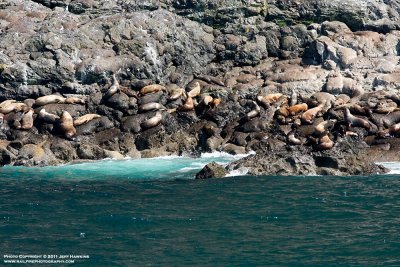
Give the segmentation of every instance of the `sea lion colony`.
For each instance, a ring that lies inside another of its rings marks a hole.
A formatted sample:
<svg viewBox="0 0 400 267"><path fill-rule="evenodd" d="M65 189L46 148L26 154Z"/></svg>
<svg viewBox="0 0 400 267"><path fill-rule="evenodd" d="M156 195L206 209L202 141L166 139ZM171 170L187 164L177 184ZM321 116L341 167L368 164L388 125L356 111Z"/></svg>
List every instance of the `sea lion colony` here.
<svg viewBox="0 0 400 267"><path fill-rule="evenodd" d="M193 112L203 119L197 131L206 133L206 142L210 150L218 150L232 143L238 147L246 145L246 134L265 132L274 133L279 132L284 135L277 136L286 142L288 146L296 146L300 145L311 146L316 150L327 150L333 148L337 139L346 136L351 136L363 139L370 143L377 139L400 135L400 96L382 91L364 93L361 88L349 90L344 95L341 90L337 96L325 91L331 91L332 84L328 82L325 87L323 92L317 92L309 96L301 96L294 89L290 96L277 92L267 92L260 90L253 95L249 94L244 98L233 97L247 112L239 112L236 119L219 128L215 121L207 121L207 115L219 106L222 102L214 93L203 93L200 83L226 84L220 78L207 76L195 79L184 89L174 85L148 84L136 91L129 88L123 88L124 92L135 98L138 104L135 108L138 114L131 119L122 117L121 124L122 130L134 133L138 133L162 124L165 114ZM101 115L89 113L73 117L68 111L60 110L56 113L46 112L46 106L54 104L85 105L85 99L74 96L66 97L54 94L40 97L35 100L30 99L20 102L8 99L0 103L0 114L2 129L12 128L23 131L30 131L35 125L39 130L41 124L52 124L51 132L68 140L74 141L79 140L76 128L102 117ZM107 101L121 90L118 78L113 73L110 88L105 88L102 101L113 107L113 103ZM245 82L252 82L240 76L236 79ZM249 148L242 148L230 152L245 151ZM222 141L212 142L217 139Z"/></svg>
<svg viewBox="0 0 400 267"><path fill-rule="evenodd" d="M341 174L362 174L366 168L358 164L360 171L353 172L347 163L367 162L358 158L350 161L361 153L348 149L346 144L359 145L360 151L375 155L370 161L398 160L399 139L389 137L397 135L398 89L400 84L399 49L398 7L392 2L373 1L367 7L360 1L338 7L337 2L305 1L258 1L217 1L212 5L207 1L157 1L144 5L138 1L113 1L95 0L86 5L73 1L28 1L6 0L0 15L0 102L10 100L2 104L0 119L4 121L0 136L0 163L15 165L52 165L84 159L93 160L109 157L150 157L189 154L198 156L200 152L219 150L230 153L257 152L261 164L253 167L257 174L278 173L286 169L288 174L318 174L326 172L320 168L343 170ZM301 173L298 167L305 161L315 165ZM325 21L333 9L339 15L328 18L347 22ZM263 158L272 160L261 166ZM303 21L307 16L314 21ZM343 16L343 7L349 12ZM280 166L272 170L269 166Z"/></svg>

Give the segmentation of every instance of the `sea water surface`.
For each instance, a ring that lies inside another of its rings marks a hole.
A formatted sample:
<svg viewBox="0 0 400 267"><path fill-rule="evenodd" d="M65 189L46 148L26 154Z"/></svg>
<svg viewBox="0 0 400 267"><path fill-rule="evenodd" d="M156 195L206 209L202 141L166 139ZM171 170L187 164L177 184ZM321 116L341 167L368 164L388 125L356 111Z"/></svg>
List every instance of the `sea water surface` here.
<svg viewBox="0 0 400 267"><path fill-rule="evenodd" d="M396 172L400 170L400 164L386 163L395 173L389 175L360 177L260 177L238 176L222 179L198 181L193 179L195 173L208 162L214 161L226 163L234 159L226 155L209 154L197 160L183 157L99 162L41 168L20 168L8 167L0 169L0 265L4 264L2 255L88 255L89 259L77 259L71 266L312 266L400 266L400 180Z"/></svg>

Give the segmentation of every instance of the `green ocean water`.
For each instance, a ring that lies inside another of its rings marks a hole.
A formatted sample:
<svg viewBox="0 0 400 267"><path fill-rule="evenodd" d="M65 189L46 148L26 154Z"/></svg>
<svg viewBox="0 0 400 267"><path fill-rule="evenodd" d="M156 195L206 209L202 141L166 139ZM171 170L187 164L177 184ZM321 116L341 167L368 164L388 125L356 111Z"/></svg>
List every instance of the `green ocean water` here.
<svg viewBox="0 0 400 267"><path fill-rule="evenodd" d="M4 263L4 255L88 255L89 259L75 260L74 264L64 266L400 266L400 180L397 174L362 177L231 177L216 180L198 181L192 179L194 174L202 165L214 160L223 163L233 159L219 156L199 159L175 158L116 162L112 161L47 168L0 168L0 265Z"/></svg>

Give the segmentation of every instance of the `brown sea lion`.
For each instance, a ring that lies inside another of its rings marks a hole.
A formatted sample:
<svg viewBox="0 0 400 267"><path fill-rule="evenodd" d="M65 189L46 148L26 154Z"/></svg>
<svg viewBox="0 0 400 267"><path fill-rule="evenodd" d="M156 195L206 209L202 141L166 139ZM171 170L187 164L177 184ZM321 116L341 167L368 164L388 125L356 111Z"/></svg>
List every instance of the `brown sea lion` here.
<svg viewBox="0 0 400 267"><path fill-rule="evenodd" d="M333 148L334 144L334 142L330 139L328 135L325 135L319 139L318 143L317 148L323 150L327 150Z"/></svg>
<svg viewBox="0 0 400 267"><path fill-rule="evenodd" d="M152 84L144 87L140 90L140 94L143 95L151 93L153 93L161 91L165 91L166 89L165 87L159 84Z"/></svg>
<svg viewBox="0 0 400 267"><path fill-rule="evenodd" d="M331 120L323 121L320 123L315 127L315 131L314 133L318 135L322 135L322 134L326 133L326 132L330 127L334 126L334 124L338 121L333 119Z"/></svg>
<svg viewBox="0 0 400 267"><path fill-rule="evenodd" d="M347 108L345 108L344 117L349 126L354 127L361 127L367 129L365 130L370 130L371 128L371 123L366 120L355 116L351 114L349 109Z"/></svg>
<svg viewBox="0 0 400 267"><path fill-rule="evenodd" d="M162 120L162 113L160 111L156 111L158 112L154 116L149 119L148 119L141 123L141 125L140 125L142 129L148 129L157 126Z"/></svg>
<svg viewBox="0 0 400 267"><path fill-rule="evenodd" d="M213 97L212 97L209 95L203 95L201 98L200 104L201 103L202 103L206 106L212 105L211 104L213 101Z"/></svg>
<svg viewBox="0 0 400 267"><path fill-rule="evenodd" d="M16 112L29 110L28 109L28 106L26 104L22 103L10 103L0 108L0 113L7 114L14 111Z"/></svg>
<svg viewBox="0 0 400 267"><path fill-rule="evenodd" d="M21 121L21 129L26 130L30 130L33 126L33 117L34 111L35 110L31 109L23 115Z"/></svg>
<svg viewBox="0 0 400 267"><path fill-rule="evenodd" d="M120 90L120 85L117 79L115 74L113 74L112 77L112 84L103 97L104 99L108 99L109 98L115 94Z"/></svg>
<svg viewBox="0 0 400 267"><path fill-rule="evenodd" d="M12 103L16 103L16 100L6 100L0 103L0 109L3 108L8 105Z"/></svg>
<svg viewBox="0 0 400 267"><path fill-rule="evenodd" d="M155 102L151 102L151 103L144 104L139 106L138 110L140 111L138 112L144 112L156 110L165 109L165 107L161 104Z"/></svg>
<svg viewBox="0 0 400 267"><path fill-rule="evenodd" d="M298 138L295 136L295 132L294 131L290 131L292 132L288 133L288 141L290 144L297 145L301 145L302 143L302 141Z"/></svg>
<svg viewBox="0 0 400 267"><path fill-rule="evenodd" d="M290 115L289 108L287 105L283 105L285 106L282 106L276 111L275 115L278 117L283 118L281 117L285 118L289 116Z"/></svg>
<svg viewBox="0 0 400 267"><path fill-rule="evenodd" d="M312 100L316 100L318 104L319 105L323 103L324 103L323 109L325 113L328 109L330 109L334 104L336 99L335 96L329 93L325 92L316 92L309 98Z"/></svg>
<svg viewBox="0 0 400 267"><path fill-rule="evenodd" d="M56 95L52 94L52 95L43 96L36 99L35 101L35 105L37 106L41 106L49 104L63 103L64 102L66 98L62 97L64 96Z"/></svg>
<svg viewBox="0 0 400 267"><path fill-rule="evenodd" d="M170 95L169 100L172 101L179 99L184 93L184 89L180 88L174 88L176 89L172 90Z"/></svg>
<svg viewBox="0 0 400 267"><path fill-rule="evenodd" d="M187 94L189 97L194 98L200 95L201 91L201 87L199 83L200 82L195 82L193 88L189 88L190 90Z"/></svg>
<svg viewBox="0 0 400 267"><path fill-rule="evenodd" d="M192 98L188 96L185 103L184 104L184 105L179 107L178 110L181 111L190 111L194 109L194 102Z"/></svg>
<svg viewBox="0 0 400 267"><path fill-rule="evenodd" d="M253 109L249 112L246 114L246 118L249 120L259 115L261 110L259 106L255 101L251 101L251 102L250 106L251 105Z"/></svg>
<svg viewBox="0 0 400 267"><path fill-rule="evenodd" d="M224 82L220 78L207 75L204 75L200 76L196 76L196 80L197 79L204 81L208 83L213 83L221 86L225 86Z"/></svg>
<svg viewBox="0 0 400 267"><path fill-rule="evenodd" d="M220 98L214 98L211 104L210 105L210 106L215 107L217 107L219 104L220 106L221 100Z"/></svg>
<svg viewBox="0 0 400 267"><path fill-rule="evenodd" d="M396 109L397 111L397 103L394 103L396 102L389 100L391 101L380 101L377 105L374 110L374 112L383 114L387 114L395 111Z"/></svg>
<svg viewBox="0 0 400 267"><path fill-rule="evenodd" d="M389 128L390 127L394 124L396 124L400 122L400 111L396 111L387 115L382 118L382 123L385 127Z"/></svg>
<svg viewBox="0 0 400 267"><path fill-rule="evenodd" d="M62 133L65 138L71 140L75 140L76 132L76 130L74 126L74 122L72 117L67 111L63 111L61 116L59 120L59 127Z"/></svg>
<svg viewBox="0 0 400 267"><path fill-rule="evenodd" d="M298 95L296 90L293 90L291 94L290 99L289 105L292 106L294 106L298 104Z"/></svg>
<svg viewBox="0 0 400 267"><path fill-rule="evenodd" d="M133 97L137 98L138 97L136 92L129 88L125 86L121 86L119 87L120 91L120 92L124 93L129 97Z"/></svg>
<svg viewBox="0 0 400 267"><path fill-rule="evenodd" d="M63 103L68 104L80 104L84 105L85 104L85 100L77 97L67 97Z"/></svg>
<svg viewBox="0 0 400 267"><path fill-rule="evenodd" d="M315 108L309 109L302 114L301 117L301 121L304 123L308 124L312 124L316 116L317 118L318 114L322 112L325 105L325 102L323 102Z"/></svg>
<svg viewBox="0 0 400 267"><path fill-rule="evenodd" d="M345 94L341 94L337 96L334 104L335 107L343 105L349 103L351 98L347 95Z"/></svg>
<svg viewBox="0 0 400 267"><path fill-rule="evenodd" d="M388 131L390 135L394 136L398 136L400 132L400 123L396 123L389 127L389 131Z"/></svg>
<svg viewBox="0 0 400 267"><path fill-rule="evenodd" d="M73 126L79 126L87 123L92 120L97 118L101 118L101 116L97 114L87 114L85 115L84 115L74 120L73 124L75 125Z"/></svg>
<svg viewBox="0 0 400 267"><path fill-rule="evenodd" d="M294 115L296 115L302 112L304 112L308 110L308 105L305 103L301 103L303 104L299 104L292 106L291 105L288 109L289 114L293 116Z"/></svg>
<svg viewBox="0 0 400 267"><path fill-rule="evenodd" d="M39 111L38 118L39 118L46 122L50 123L54 123L60 120L60 117L56 115L46 112L47 111L43 108Z"/></svg>
<svg viewBox="0 0 400 267"><path fill-rule="evenodd" d="M262 95L258 95L257 98L258 102L266 106L270 105L270 104L275 102L283 96L283 94L279 93L272 93L274 94Z"/></svg>

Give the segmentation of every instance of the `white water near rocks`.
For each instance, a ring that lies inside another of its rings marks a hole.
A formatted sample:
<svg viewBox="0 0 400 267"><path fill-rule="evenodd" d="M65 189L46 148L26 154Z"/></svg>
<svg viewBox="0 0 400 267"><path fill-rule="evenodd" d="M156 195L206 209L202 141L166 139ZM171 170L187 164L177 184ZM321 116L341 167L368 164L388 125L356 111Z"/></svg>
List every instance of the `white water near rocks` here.
<svg viewBox="0 0 400 267"><path fill-rule="evenodd" d="M211 162L217 162L218 164L225 165L231 162L242 158L254 153L238 155L232 155L221 152L215 152L213 153L204 153L200 158L194 158L183 156L170 156L154 158L116 160L108 159L92 162L86 162L75 164L68 164L59 166L37 167L17 167L7 166L0 169L0 175L10 177L16 176L28 178L35 177L49 179L70 179L87 180L89 179L100 180L112 178L116 178L142 180L164 180L187 179L193 179L196 173L200 170L207 164ZM231 173L227 176L232 176L245 175L246 171L241 169Z"/></svg>
<svg viewBox="0 0 400 267"><path fill-rule="evenodd" d="M378 164L380 164L389 169L390 169L389 175L390 174L400 174L400 162L378 162Z"/></svg>

